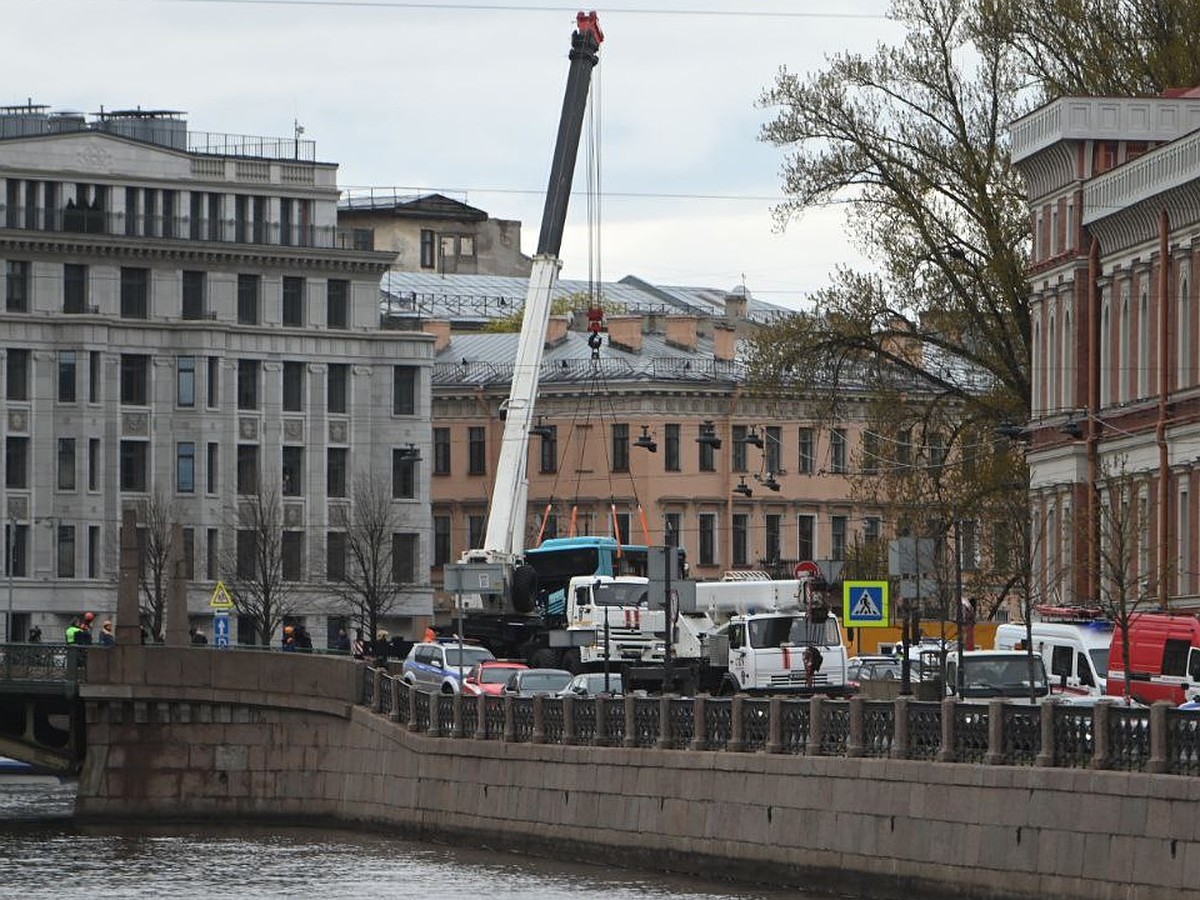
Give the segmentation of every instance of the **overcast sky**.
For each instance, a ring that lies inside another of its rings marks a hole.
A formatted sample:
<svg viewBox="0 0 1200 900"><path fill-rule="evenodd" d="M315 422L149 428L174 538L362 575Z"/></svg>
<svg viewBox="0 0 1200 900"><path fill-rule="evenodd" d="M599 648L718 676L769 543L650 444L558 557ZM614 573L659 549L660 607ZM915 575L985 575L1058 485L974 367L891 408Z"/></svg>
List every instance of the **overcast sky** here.
<svg viewBox="0 0 1200 900"><path fill-rule="evenodd" d="M577 6L555 3L365 0L4 0L7 39L0 57L0 104L34 103L83 112L139 106L185 111L191 130L288 137L298 121L322 161L338 162L341 187L445 192L502 218L523 221L523 251L533 253L568 65L566 58ZM884 16L888 0L618 0L598 10L605 35L592 93L600 102L600 276L610 281L631 273L655 282L726 288L742 283L765 300L798 307L840 262L862 264L844 237L840 210L815 211L777 234L770 211L779 194L782 151L758 141L759 128L771 115L755 103L781 65L802 73L819 70L827 54L845 50L866 52L899 32ZM562 255L564 278L587 278L589 267L583 150Z"/></svg>

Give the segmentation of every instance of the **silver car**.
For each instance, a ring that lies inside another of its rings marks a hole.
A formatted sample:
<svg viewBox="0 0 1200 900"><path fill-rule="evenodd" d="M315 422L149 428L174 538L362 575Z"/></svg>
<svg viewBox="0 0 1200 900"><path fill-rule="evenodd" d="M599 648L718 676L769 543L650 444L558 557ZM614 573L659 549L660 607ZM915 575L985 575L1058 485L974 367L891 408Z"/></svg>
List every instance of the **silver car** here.
<svg viewBox="0 0 1200 900"><path fill-rule="evenodd" d="M534 668L515 671L510 677L503 690L503 695L516 697L555 696L572 680L572 675L568 670L548 668Z"/></svg>
<svg viewBox="0 0 1200 900"><path fill-rule="evenodd" d="M602 672L586 672L577 675L559 692L559 696L592 697L600 693L623 694L622 678L620 673L608 673L606 686L606 674Z"/></svg>

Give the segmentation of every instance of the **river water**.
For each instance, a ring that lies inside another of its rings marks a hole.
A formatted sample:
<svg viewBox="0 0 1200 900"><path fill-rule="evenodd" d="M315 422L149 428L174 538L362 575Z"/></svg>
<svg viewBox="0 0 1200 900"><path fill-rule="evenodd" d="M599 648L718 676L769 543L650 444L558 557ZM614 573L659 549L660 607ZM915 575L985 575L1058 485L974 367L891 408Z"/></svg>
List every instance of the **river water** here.
<svg viewBox="0 0 1200 900"><path fill-rule="evenodd" d="M314 897L320 900L410 898L418 900L740 900L829 900L829 896L708 882L645 872L555 862L521 855L406 841L389 835L320 829L192 826L84 826L72 822L75 785L0 781L0 897L88 900L95 898L221 898Z"/></svg>

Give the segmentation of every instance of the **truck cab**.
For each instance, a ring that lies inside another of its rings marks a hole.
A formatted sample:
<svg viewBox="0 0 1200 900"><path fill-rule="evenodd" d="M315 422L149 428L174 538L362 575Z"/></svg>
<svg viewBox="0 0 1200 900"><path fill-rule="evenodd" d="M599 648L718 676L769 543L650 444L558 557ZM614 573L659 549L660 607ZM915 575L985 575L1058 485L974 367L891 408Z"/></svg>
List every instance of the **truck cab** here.
<svg viewBox="0 0 1200 900"><path fill-rule="evenodd" d="M1097 619L1084 622L1056 622L1034 621L1027 625L1032 634L1032 646L1048 669L1052 692L1096 697L1105 693L1113 625L1109 620ZM1025 623L1008 623L998 626L994 645L997 650L1023 650L1029 637Z"/></svg>
<svg viewBox="0 0 1200 900"><path fill-rule="evenodd" d="M714 633L717 638L724 635L728 643L728 673L741 692L771 692L800 691L814 693L843 693L847 691L846 655L839 624L831 614L819 621L798 610L736 615ZM810 673L805 656L814 647L819 657L819 663Z"/></svg>
<svg viewBox="0 0 1200 900"><path fill-rule="evenodd" d="M1129 660L1125 661L1122 628L1118 625L1113 631L1106 691L1109 696L1122 697L1125 691L1126 669L1129 674L1131 697L1139 702L1150 704L1158 700L1167 700L1176 704L1195 699L1200 693L1200 619L1190 615L1170 615L1146 612L1129 617Z"/></svg>
<svg viewBox="0 0 1200 900"><path fill-rule="evenodd" d="M661 664L665 656L665 612L649 609L649 578L634 576L592 576L573 577L568 584L566 603L567 630L584 635L578 642L572 642L579 652L579 666L585 671L595 669L605 664ZM594 639L584 642L590 632L596 633Z"/></svg>
<svg viewBox="0 0 1200 900"><path fill-rule="evenodd" d="M957 696L966 701L983 701L1000 698L1016 703L1033 703L1049 695L1050 687L1041 656L1023 651L964 651L960 662L958 651L947 652L945 667L945 692L947 696ZM963 685L960 696L957 685L960 665ZM1030 668L1032 663L1032 681Z"/></svg>

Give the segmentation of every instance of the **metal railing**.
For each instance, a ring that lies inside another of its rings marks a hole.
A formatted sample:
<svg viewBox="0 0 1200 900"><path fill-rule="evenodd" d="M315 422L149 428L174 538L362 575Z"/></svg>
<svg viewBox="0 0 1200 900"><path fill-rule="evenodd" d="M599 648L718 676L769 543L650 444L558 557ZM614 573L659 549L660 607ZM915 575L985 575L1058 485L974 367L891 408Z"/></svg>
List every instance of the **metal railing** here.
<svg viewBox="0 0 1200 900"><path fill-rule="evenodd" d="M31 684L69 686L86 681L86 668L87 648L74 645L51 643L11 643L0 645L0 690L6 686L19 690ZM103 652L103 648L96 648L96 652Z"/></svg>
<svg viewBox="0 0 1200 900"><path fill-rule="evenodd" d="M766 753L819 756L893 758L1008 766L1075 767L1200 776L1200 711L1181 710L1166 702L1147 708L1101 702L1090 708L1050 702L1035 707L996 700L985 703L914 701L904 697L891 701L818 697L602 696L585 698L466 696L421 692L381 669L363 667L362 704L414 731L437 737L544 744Z"/></svg>

